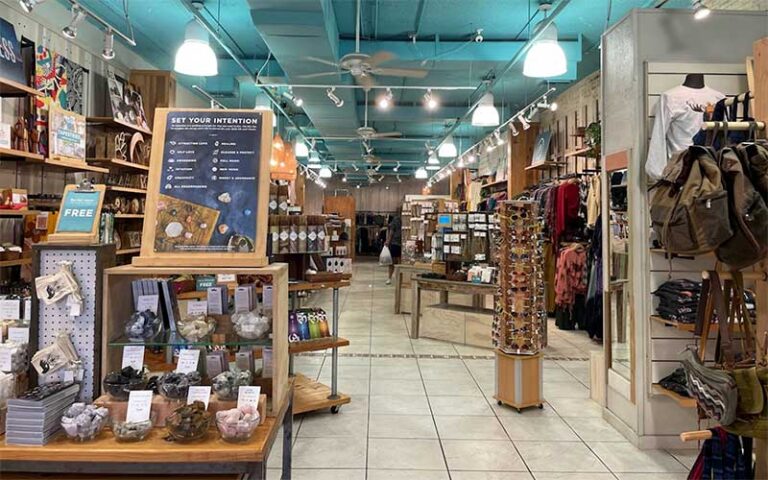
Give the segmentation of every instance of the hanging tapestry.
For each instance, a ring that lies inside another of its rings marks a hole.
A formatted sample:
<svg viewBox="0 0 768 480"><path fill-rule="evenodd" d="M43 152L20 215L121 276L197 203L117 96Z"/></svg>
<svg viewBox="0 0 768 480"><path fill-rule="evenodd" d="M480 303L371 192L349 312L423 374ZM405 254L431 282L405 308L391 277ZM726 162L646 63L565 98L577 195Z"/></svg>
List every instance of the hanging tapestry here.
<svg viewBox="0 0 768 480"><path fill-rule="evenodd" d="M85 82L88 74L88 70L76 63L60 55L56 55L56 59L63 69L67 80L66 99L66 105L61 103L62 108L80 115L85 115Z"/></svg>

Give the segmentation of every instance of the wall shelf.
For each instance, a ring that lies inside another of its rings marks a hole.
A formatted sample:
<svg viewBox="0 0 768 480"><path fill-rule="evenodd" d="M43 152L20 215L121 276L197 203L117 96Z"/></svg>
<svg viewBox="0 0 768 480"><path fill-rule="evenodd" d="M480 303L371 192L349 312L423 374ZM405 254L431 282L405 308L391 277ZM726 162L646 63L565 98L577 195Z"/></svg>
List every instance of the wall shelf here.
<svg viewBox="0 0 768 480"><path fill-rule="evenodd" d="M142 219L144 218L144 214L125 214L119 213L114 215L115 220L116 219Z"/></svg>
<svg viewBox="0 0 768 480"><path fill-rule="evenodd" d="M152 135L151 131L139 127L110 117L87 117L86 120L87 124L96 125L105 125L114 127L119 128L129 129L140 133L148 135Z"/></svg>
<svg viewBox="0 0 768 480"><path fill-rule="evenodd" d="M106 188L107 191L123 192L128 193L132 193L141 194L145 195L148 191L145 189L129 187L107 185Z"/></svg>
<svg viewBox="0 0 768 480"><path fill-rule="evenodd" d="M319 351L329 349L329 348L349 346L350 342L349 340L341 337L329 337L325 338L302 341L289 343L289 352L292 354L306 352Z"/></svg>
<svg viewBox="0 0 768 480"><path fill-rule="evenodd" d="M565 162L555 161L546 161L541 163L532 165L525 167L525 171L534 170L543 170L565 166L566 164Z"/></svg>
<svg viewBox="0 0 768 480"><path fill-rule="evenodd" d="M134 248L128 248L117 250L116 250L115 254L118 255L128 255L133 254L140 253L141 248L140 247L136 247Z"/></svg>
<svg viewBox="0 0 768 480"><path fill-rule="evenodd" d="M684 408L697 408L697 403L695 399L689 397L685 397L677 393L667 389L663 387L659 384L652 384L652 392L657 395L661 395L672 399L678 403L678 405Z"/></svg>
<svg viewBox="0 0 768 480"><path fill-rule="evenodd" d="M21 258L16 260L12 260L0 261L0 268L5 267L11 267L24 265L28 265L32 263L32 258Z"/></svg>
<svg viewBox="0 0 768 480"><path fill-rule="evenodd" d="M0 210L0 217L14 217L30 215L36 215L42 212L35 210Z"/></svg>
<svg viewBox="0 0 768 480"><path fill-rule="evenodd" d="M107 168L98 167L90 165L85 162L65 160L54 160L37 155L33 157L31 156L26 157L26 162L32 164L39 164L48 167L56 168L65 171L89 171L99 173L110 173ZM0 152L0 156L2 156L2 152Z"/></svg>
<svg viewBox="0 0 768 480"><path fill-rule="evenodd" d="M43 161L44 159L43 155L33 153L20 150L5 148L0 146L0 158L14 160L24 160Z"/></svg>
<svg viewBox="0 0 768 480"><path fill-rule="evenodd" d="M35 96L42 96L42 92L28 86L8 79L0 78L0 97L12 97Z"/></svg>
<svg viewBox="0 0 768 480"><path fill-rule="evenodd" d="M659 316L654 315L649 318L653 321L672 327L676 328L678 330L688 332L694 332L695 328L694 324L681 323L674 320L669 320Z"/></svg>
<svg viewBox="0 0 768 480"><path fill-rule="evenodd" d="M149 171L149 166L136 163L124 160L113 158L88 158L87 161L97 163L103 163L107 164L107 167L124 168L128 168L146 171Z"/></svg>

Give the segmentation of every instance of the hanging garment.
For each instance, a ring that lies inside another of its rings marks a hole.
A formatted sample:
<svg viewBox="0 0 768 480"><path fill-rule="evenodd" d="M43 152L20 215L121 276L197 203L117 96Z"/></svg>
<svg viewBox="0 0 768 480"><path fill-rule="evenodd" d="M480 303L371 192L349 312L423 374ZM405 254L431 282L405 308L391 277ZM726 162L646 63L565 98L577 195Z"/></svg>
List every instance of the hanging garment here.
<svg viewBox="0 0 768 480"><path fill-rule="evenodd" d="M586 222L588 228L595 228L597 223L597 219L600 213L601 191L601 183L599 175L593 175L589 182L589 187L586 201L587 205L587 211Z"/></svg>
<svg viewBox="0 0 768 480"><path fill-rule="evenodd" d="M680 85L662 93L654 110L655 119L646 162L646 172L652 179L657 180L661 178L668 161L673 153L683 150L693 144L693 139L700 129L703 118L703 114L707 107L711 107L726 96L721 93L707 86L697 89Z"/></svg>
<svg viewBox="0 0 768 480"><path fill-rule="evenodd" d="M557 189L557 196L554 240L553 244L557 245L562 235L577 222L580 202L579 191L579 186L577 182L566 181L559 185Z"/></svg>
<svg viewBox="0 0 768 480"><path fill-rule="evenodd" d="M697 458L688 476L688 480L706 480L710 479L727 480L742 480L755 478L752 461L752 438L742 437L728 433L721 427L712 428L712 438L705 441Z"/></svg>
<svg viewBox="0 0 768 480"><path fill-rule="evenodd" d="M603 333L603 295L602 276L603 272L602 245L602 228L597 228L593 230L587 255L589 268L589 275L586 299L585 314L586 329L591 339L602 339ZM600 215L595 222L600 223Z"/></svg>
<svg viewBox="0 0 768 480"><path fill-rule="evenodd" d="M564 307L569 307L574 304L576 295L582 295L586 294L587 287L586 280L586 251L583 246L578 244L573 246L567 247L561 250L557 263L556 270L555 285L556 305Z"/></svg>

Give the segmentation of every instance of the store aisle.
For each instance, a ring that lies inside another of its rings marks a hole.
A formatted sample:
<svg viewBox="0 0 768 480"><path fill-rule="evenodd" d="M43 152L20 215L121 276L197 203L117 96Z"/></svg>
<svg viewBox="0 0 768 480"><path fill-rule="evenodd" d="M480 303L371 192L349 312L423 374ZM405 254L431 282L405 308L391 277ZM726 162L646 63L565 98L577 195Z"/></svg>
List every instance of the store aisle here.
<svg viewBox="0 0 768 480"><path fill-rule="evenodd" d="M342 289L340 334L351 341L351 346L339 350L339 390L352 396L352 404L343 406L337 416L326 412L297 416L294 423L293 479L376 480L461 480L580 479L661 480L684 479L694 456L693 452L641 451L630 444L602 418L600 407L589 399L588 350L600 349L581 332L563 332L550 325L550 344L545 361L544 396L547 401L543 410L529 409L520 414L510 408L497 406L494 398L494 366L490 350L459 346L427 339L411 340L408 334L410 316L393 314L394 287L384 285L387 270L372 263L357 263L351 288ZM295 370L330 384L330 352L296 356ZM279 479L280 451L279 445L269 460L270 478ZM305 304L322 306L330 313L330 291L313 298Z"/></svg>

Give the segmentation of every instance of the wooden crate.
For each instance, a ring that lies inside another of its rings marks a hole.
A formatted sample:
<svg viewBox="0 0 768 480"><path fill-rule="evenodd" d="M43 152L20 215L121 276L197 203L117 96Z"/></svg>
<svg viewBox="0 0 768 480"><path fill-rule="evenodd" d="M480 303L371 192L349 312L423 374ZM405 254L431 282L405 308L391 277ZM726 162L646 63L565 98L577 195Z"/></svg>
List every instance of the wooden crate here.
<svg viewBox="0 0 768 480"><path fill-rule="evenodd" d="M271 277L273 288L272 335L271 342L266 342L272 349L272 379L262 387L262 392L268 395L269 403L268 416L275 416L288 399L289 389L288 368L289 356L288 333L288 264L277 263L264 267L220 268L200 267L139 267L132 265L127 265L111 268L104 271L103 325L102 346L102 372L109 372L121 369L122 347L109 345L123 334L125 322L133 311L133 306L131 282L138 279L149 278L163 278L174 275L227 274Z"/></svg>
<svg viewBox="0 0 768 480"><path fill-rule="evenodd" d="M508 355L496 349L496 359L495 363L496 375L496 392L494 396L499 405L504 404L514 407L519 411L523 408L535 406L543 409L543 353L532 355Z"/></svg>

